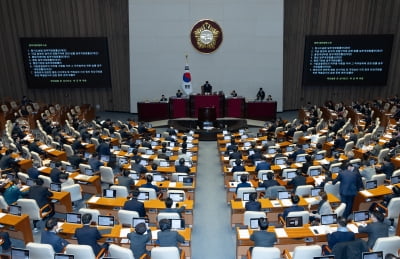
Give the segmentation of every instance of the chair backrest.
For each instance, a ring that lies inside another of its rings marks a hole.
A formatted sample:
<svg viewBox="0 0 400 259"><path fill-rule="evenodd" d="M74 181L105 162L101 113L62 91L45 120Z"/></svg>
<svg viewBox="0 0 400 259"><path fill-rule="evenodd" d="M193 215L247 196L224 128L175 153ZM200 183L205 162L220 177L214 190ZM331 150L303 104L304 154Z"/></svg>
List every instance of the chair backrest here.
<svg viewBox="0 0 400 259"><path fill-rule="evenodd" d="M265 197L271 199L277 199L278 195L278 192L281 191L287 191L285 187L283 186L272 186L268 188L267 188L265 193Z"/></svg>
<svg viewBox="0 0 400 259"><path fill-rule="evenodd" d="M30 152L30 153L33 160L37 161L39 164L39 166L42 166L42 161L38 153L33 151Z"/></svg>
<svg viewBox="0 0 400 259"><path fill-rule="evenodd" d="M161 158L157 158L153 160L153 163L157 165L158 167L160 164L160 162L166 162L166 159Z"/></svg>
<svg viewBox="0 0 400 259"><path fill-rule="evenodd" d="M91 222L95 222L97 225L98 221L98 216L100 215L100 211L96 209L81 208L80 210L79 208L79 213L83 215L84 214L90 214L92 215L92 219Z"/></svg>
<svg viewBox="0 0 400 259"><path fill-rule="evenodd" d="M267 258L272 259L277 259L281 258L281 253L279 248L275 247L254 247L251 254L251 259L263 259Z"/></svg>
<svg viewBox="0 0 400 259"><path fill-rule="evenodd" d="M94 138L90 138L91 143L95 145L95 147L96 149L98 145L99 147L99 143L98 139Z"/></svg>
<svg viewBox="0 0 400 259"><path fill-rule="evenodd" d="M55 253L55 252L51 244L45 244L29 242L26 246L26 247L29 251L29 257L30 259L34 259L53 258Z"/></svg>
<svg viewBox="0 0 400 259"><path fill-rule="evenodd" d="M109 256L117 258L130 259L134 259L134 257L131 249L119 246L114 244L110 244L108 251L109 252Z"/></svg>
<svg viewBox="0 0 400 259"><path fill-rule="evenodd" d="M81 187L79 184L71 184L73 185L62 186L62 191L69 192L71 197L71 201L74 202L80 200L82 200L82 196Z"/></svg>
<svg viewBox="0 0 400 259"><path fill-rule="evenodd" d="M66 251L65 249L66 254L70 254L74 255L74 259L83 259L96 258L96 257L91 246L87 245L68 244L66 247Z"/></svg>
<svg viewBox="0 0 400 259"><path fill-rule="evenodd" d="M127 197L129 193L127 187L125 186L112 185L111 187L110 185L110 189L112 190L116 190L116 197Z"/></svg>
<svg viewBox="0 0 400 259"><path fill-rule="evenodd" d="M362 148L363 147L365 142L365 138L359 138L356 143L355 147L358 148Z"/></svg>
<svg viewBox="0 0 400 259"><path fill-rule="evenodd" d="M310 173L314 170L318 170L321 174L322 172L322 166L318 165L316 166L310 166L307 170L307 174L310 175L312 174Z"/></svg>
<svg viewBox="0 0 400 259"><path fill-rule="evenodd" d="M350 142L347 142L344 148L344 153L346 154L350 151L351 151L354 146L354 142L352 141L348 141Z"/></svg>
<svg viewBox="0 0 400 259"><path fill-rule="evenodd" d="M250 225L250 219L255 218L266 218L266 213L262 211L246 211L244 212L243 221L243 225L251 226Z"/></svg>
<svg viewBox="0 0 400 259"><path fill-rule="evenodd" d="M341 203L334 211L334 212L337 216L338 217L342 216L345 210L346 206L346 204L345 203Z"/></svg>
<svg viewBox="0 0 400 259"><path fill-rule="evenodd" d="M303 221L303 225L306 224L308 224L309 220L309 212L307 211L293 211L288 213L288 217L299 217L301 216Z"/></svg>
<svg viewBox="0 0 400 259"><path fill-rule="evenodd" d="M180 258L180 254L178 248L176 247L153 247L151 250L151 259L178 259Z"/></svg>
<svg viewBox="0 0 400 259"><path fill-rule="evenodd" d="M383 159L386 157L389 152L389 148L383 148L385 149L381 149L378 155L377 162L379 163L383 163Z"/></svg>
<svg viewBox="0 0 400 259"><path fill-rule="evenodd" d="M295 131L293 136L292 143L295 143L293 144L297 143L300 137L304 136L304 133L301 131Z"/></svg>
<svg viewBox="0 0 400 259"><path fill-rule="evenodd" d="M63 147L66 153L67 157L73 156L74 154L74 152L71 146L72 145L64 144Z"/></svg>
<svg viewBox="0 0 400 259"><path fill-rule="evenodd" d="M400 237L398 236L392 236L390 237L382 237L377 239L372 249L374 250L372 251L383 251L383 256L384 256L389 253L391 253L395 255L398 255L398 252L400 248Z"/></svg>
<svg viewBox="0 0 400 259"><path fill-rule="evenodd" d="M323 145L326 141L326 136L320 136L319 138L318 136L317 143L319 143Z"/></svg>
<svg viewBox="0 0 400 259"><path fill-rule="evenodd" d="M148 192L149 194L149 200L151 200L158 199L156 191L152 188L139 187L139 191L142 192Z"/></svg>
<svg viewBox="0 0 400 259"><path fill-rule="evenodd" d="M371 180L377 180L377 186L382 185L383 185L386 178L386 174L382 173L383 174L376 174L371 177Z"/></svg>
<svg viewBox="0 0 400 259"><path fill-rule="evenodd" d="M233 173L233 179L234 181L238 181L238 175L246 174L248 178L249 176L249 172L243 171L237 171Z"/></svg>
<svg viewBox="0 0 400 259"><path fill-rule="evenodd" d="M17 200L17 205L20 206L21 206L21 213L23 214L27 214L31 220L41 220L41 217L38 204L37 203L35 200L31 199L30 199L21 198Z"/></svg>
<svg viewBox="0 0 400 259"><path fill-rule="evenodd" d="M123 151L128 152L128 151L130 147L129 145L123 144L121 146L121 151Z"/></svg>
<svg viewBox="0 0 400 259"><path fill-rule="evenodd" d="M324 191L327 193L329 193L340 199L340 181L338 182L334 185L331 183L329 183L329 182L324 185Z"/></svg>
<svg viewBox="0 0 400 259"><path fill-rule="evenodd" d="M157 222L158 222L163 219L179 219L181 218L179 214L180 213L172 212L160 212L159 214L158 212L157 218Z"/></svg>
<svg viewBox="0 0 400 259"><path fill-rule="evenodd" d="M43 182L43 186L48 187L46 188L50 188L50 186L51 182L52 182L50 177L48 176L43 175L39 175L38 178L42 179L44 183Z"/></svg>
<svg viewBox="0 0 400 259"><path fill-rule="evenodd" d="M173 181L177 182L180 175L181 176L188 176L188 174L186 173L182 173L176 172L178 173L172 173L171 177L171 181Z"/></svg>
<svg viewBox="0 0 400 259"><path fill-rule="evenodd" d="M111 167L101 166L100 167L101 182L107 183L110 184L114 184L114 175L113 171Z"/></svg>
<svg viewBox="0 0 400 259"><path fill-rule="evenodd" d="M132 219L140 217L139 213L137 211L133 211L120 209L118 212L118 218L119 224L126 225L131 225L132 223Z"/></svg>
<svg viewBox="0 0 400 259"><path fill-rule="evenodd" d="M5 200L3 195L0 195L0 210L6 210L8 209L8 205L6 201Z"/></svg>
<svg viewBox="0 0 400 259"><path fill-rule="evenodd" d="M81 173L81 174L85 174L86 169L91 169L91 166L88 164L80 163L79 165L79 169Z"/></svg>
<svg viewBox="0 0 400 259"><path fill-rule="evenodd" d="M31 159L31 155L32 156L28 148L24 146L22 146L22 153L25 159Z"/></svg>
<svg viewBox="0 0 400 259"><path fill-rule="evenodd" d="M392 175L393 176L400 176L400 169L398 169L394 171Z"/></svg>
<svg viewBox="0 0 400 259"><path fill-rule="evenodd" d="M282 170L282 178L287 179L288 172L297 172L297 169L293 168L286 168Z"/></svg>
<svg viewBox="0 0 400 259"><path fill-rule="evenodd" d="M399 217L400 211L400 197L395 197L397 198L392 198L389 203L387 207L388 211L388 213L387 218L392 219L397 219Z"/></svg>
<svg viewBox="0 0 400 259"><path fill-rule="evenodd" d="M236 197L239 198L243 200L243 194L246 193L256 192L256 189L252 187L242 187L238 189L237 192L237 193Z"/></svg>
<svg viewBox="0 0 400 259"><path fill-rule="evenodd" d="M293 259L306 259L304 258L310 259L317 256L321 256L322 250L320 246L318 245L313 245L309 246L296 246L293 252Z"/></svg>
<svg viewBox="0 0 400 259"><path fill-rule="evenodd" d="M299 196L305 197L306 196L310 196L311 194L311 190L313 187L313 185L301 185L296 188L295 194Z"/></svg>
<svg viewBox="0 0 400 259"><path fill-rule="evenodd" d="M21 182L25 184L27 180L29 177L29 175L25 173L21 172L18 172L17 175L20 180L21 180Z"/></svg>
<svg viewBox="0 0 400 259"><path fill-rule="evenodd" d="M272 170L259 170L257 176L258 179L262 180L263 173L264 174L266 174L270 172L273 174L274 174L274 171Z"/></svg>

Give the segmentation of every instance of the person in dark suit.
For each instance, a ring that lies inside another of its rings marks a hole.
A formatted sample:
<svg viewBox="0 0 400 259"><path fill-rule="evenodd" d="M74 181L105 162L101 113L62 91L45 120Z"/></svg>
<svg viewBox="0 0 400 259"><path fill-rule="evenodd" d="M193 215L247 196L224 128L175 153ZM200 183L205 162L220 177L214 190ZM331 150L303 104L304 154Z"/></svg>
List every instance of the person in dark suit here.
<svg viewBox="0 0 400 259"><path fill-rule="evenodd" d="M258 163L255 169L255 170L258 174L258 171L263 170L270 170L271 166L270 163L267 162L267 158L265 156L261 156L261 162Z"/></svg>
<svg viewBox="0 0 400 259"><path fill-rule="evenodd" d="M150 174L147 174L146 177L146 183L141 185L140 187L147 188L151 188L155 190L158 195L160 191L160 190L157 186L152 184L153 178L154 177Z"/></svg>
<svg viewBox="0 0 400 259"><path fill-rule="evenodd" d="M141 158L142 157L138 156L133 160L136 162L131 164L131 169L135 171L139 174L143 175L148 171L146 167L144 167L141 163L140 165Z"/></svg>
<svg viewBox="0 0 400 259"><path fill-rule="evenodd" d="M390 180L391 177L395 169L395 168L389 156L385 156L387 157L384 157L383 164L381 167L377 168L377 172L380 173L384 173L386 175L386 179L389 180Z"/></svg>
<svg viewBox="0 0 400 259"><path fill-rule="evenodd" d="M388 237L389 235L389 226L385 223L384 222L384 215L379 211L373 211L371 214L371 218L372 222L368 224L364 224L358 227L358 232L361 233L368 233L368 239L367 244L370 249L372 249L377 239L381 237Z"/></svg>
<svg viewBox="0 0 400 259"><path fill-rule="evenodd" d="M59 230L58 231L57 223L58 223L57 219L53 218L50 218L46 223L46 231L43 231L41 235L41 243L46 244L50 244L53 248L56 253L62 253L67 245L70 243L56 234Z"/></svg>
<svg viewBox="0 0 400 259"><path fill-rule="evenodd" d="M28 145L28 149L31 151L33 151L39 154L39 155L43 155L46 153L41 149L39 147L39 139L34 139L34 141Z"/></svg>
<svg viewBox="0 0 400 259"><path fill-rule="evenodd" d="M11 157L11 154L14 152L10 149L8 149L7 151L6 149L5 155L1 157L0 162L0 169L5 170L3 169L13 168L17 164L14 158Z"/></svg>
<svg viewBox="0 0 400 259"><path fill-rule="evenodd" d="M336 136L336 138L334 142L334 148L337 149L344 149L346 144L346 140L343 137L341 133L338 133Z"/></svg>
<svg viewBox="0 0 400 259"><path fill-rule="evenodd" d="M158 243L160 247L176 247L181 251L178 246L178 243L184 243L185 241L184 237L177 232L175 231L171 231L171 225L169 220L167 219L163 219L159 221L159 226L160 230L162 230L157 233L157 239L156 243Z"/></svg>
<svg viewBox="0 0 400 259"><path fill-rule="evenodd" d="M204 94L211 94L212 92L212 88L211 83L210 85L208 81L207 80L203 86L202 85L203 93Z"/></svg>
<svg viewBox="0 0 400 259"><path fill-rule="evenodd" d="M181 218L182 218L181 212L182 214L185 211L186 207L184 205L179 207L180 208L172 208L173 202L174 201L170 198L168 196L165 200L165 204L166 208L165 209L160 211L160 212L177 213L179 214Z"/></svg>
<svg viewBox="0 0 400 259"><path fill-rule="evenodd" d="M355 239L355 234L347 229L347 222L346 218L340 217L337 220L338 227L336 231L327 235L328 247L331 251L337 243L342 242L354 241ZM323 246L326 255L328 253L326 249L325 251L325 246Z"/></svg>
<svg viewBox="0 0 400 259"><path fill-rule="evenodd" d="M75 231L75 236L79 245L87 245L91 246L93 251L95 255L98 255L102 248L108 249L108 243L104 243L102 246L97 243L97 240L101 239L102 237L100 233L96 227L90 227L90 223L92 219L92 215L87 213L87 214L82 215L82 219L83 227L81 228L77 228Z"/></svg>
<svg viewBox="0 0 400 259"><path fill-rule="evenodd" d="M238 172L242 171L246 171L245 167L242 165L242 161L241 159L237 159L236 161L235 159L235 167L234 165L231 171L233 173L238 171Z"/></svg>
<svg viewBox="0 0 400 259"><path fill-rule="evenodd" d="M82 139L79 135L72 144L71 147L72 148L74 152L81 152L85 150L85 146L82 145Z"/></svg>
<svg viewBox="0 0 400 259"><path fill-rule="evenodd" d="M277 238L274 232L269 232L267 231L269 224L268 220L265 218L259 218L258 220L258 224L260 228L260 231L254 231L250 237L250 240L254 241L254 247L269 247L273 247L276 242L277 242ZM253 247L250 247L250 252L252 252L253 248Z"/></svg>
<svg viewBox="0 0 400 259"><path fill-rule="evenodd" d="M288 185L292 185L293 187L293 192L295 192L298 186L305 185L306 185L306 178L302 173L301 169L298 169L296 173L296 176L287 183Z"/></svg>
<svg viewBox="0 0 400 259"><path fill-rule="evenodd" d="M100 140L101 143L100 144L96 149L96 151L100 157L103 155L111 156L110 145L110 140L108 139L105 140Z"/></svg>
<svg viewBox="0 0 400 259"><path fill-rule="evenodd" d="M124 170L122 174L123 175L121 175L117 177L118 181L118 185L121 186L125 186L129 192L129 189L130 191L132 185L134 185L134 181L130 176L129 178L130 171L128 170Z"/></svg>
<svg viewBox="0 0 400 259"><path fill-rule="evenodd" d="M234 146L233 148L233 152L229 154L229 160L235 159L234 160L238 159L242 159L242 153L239 151L237 146Z"/></svg>
<svg viewBox="0 0 400 259"><path fill-rule="evenodd" d="M43 185L44 181L40 178L39 178L35 180L35 185L30 187L29 191L28 192L27 198L36 200L37 204L38 204L39 208L41 208L47 204L49 204L49 198L53 196L52 192L49 191L48 188L44 187Z"/></svg>
<svg viewBox="0 0 400 259"><path fill-rule="evenodd" d="M147 229L147 234L146 231L146 227L145 223L140 223L135 226L135 232L127 233L127 237L130 241L130 248L133 252L134 258L141 258L141 256L145 254L150 255L150 250L149 252L146 248L146 244L152 239L152 234L151 229Z"/></svg>
<svg viewBox="0 0 400 259"><path fill-rule="evenodd" d="M232 137L231 136L230 145L227 145L225 153L225 155L230 155L230 153L234 152L235 147L237 147L237 145L235 141L235 139L236 138Z"/></svg>
<svg viewBox="0 0 400 259"><path fill-rule="evenodd" d="M343 217L347 218L350 214L352 210L353 202L356 195L363 185L362 181L361 176L358 172L354 170L354 166L348 162L345 167L347 169L340 172L336 179L335 178L332 182L333 185L340 181L340 190L339 190L341 198L341 202L346 203L346 208L343 214Z"/></svg>
<svg viewBox="0 0 400 259"><path fill-rule="evenodd" d="M248 211L261 211L261 203L258 201L256 201L257 195L258 194L254 192L252 193L251 193L249 197L249 201L245 203L245 210Z"/></svg>
<svg viewBox="0 0 400 259"><path fill-rule="evenodd" d="M259 91L257 92L256 99L257 100L263 101L265 97L265 93L263 89L264 88L259 88Z"/></svg>
<svg viewBox="0 0 400 259"><path fill-rule="evenodd" d="M185 165L185 160L184 158L180 158L178 162L179 164L175 166L175 172L185 173L189 173L190 172L190 168L189 167Z"/></svg>
<svg viewBox="0 0 400 259"><path fill-rule="evenodd" d="M305 150L303 148L302 144L297 144L294 152L288 156L288 158L293 160L295 161L297 157L297 155L301 154L305 154Z"/></svg>
<svg viewBox="0 0 400 259"><path fill-rule="evenodd" d="M251 187L251 185L248 181L247 183L248 177L248 175L246 174L241 174L240 179L241 182L237 185L235 193L237 193L239 188L246 187Z"/></svg>
<svg viewBox="0 0 400 259"><path fill-rule="evenodd" d="M285 209L282 215L282 216L286 221L286 218L290 212L295 211L303 211L305 210L304 207L298 206L300 199L298 195L291 196L292 206Z"/></svg>
<svg viewBox="0 0 400 259"><path fill-rule="evenodd" d="M268 172L267 175L267 180L264 180L261 184L260 182L259 187L264 187L266 191L267 189L268 188L272 186L278 186L280 185L279 182L277 182L274 178L274 174L272 172Z"/></svg>
<svg viewBox="0 0 400 259"><path fill-rule="evenodd" d="M59 161L58 160L55 164L55 165L54 169L53 167L50 173L50 177L52 182L55 183L60 183L59 177L62 172L61 170L62 168L62 163Z"/></svg>
<svg viewBox="0 0 400 259"><path fill-rule="evenodd" d="M138 212L138 213L140 217L144 217L146 216L146 212L144 207L144 203L138 201L137 199L139 195L139 190L135 189L130 194L130 199L126 201L122 209L127 210L134 211Z"/></svg>
<svg viewBox="0 0 400 259"><path fill-rule="evenodd" d="M100 166L104 166L104 163L99 160L99 156L97 152L94 152L90 158L89 157L88 163L94 172L96 172L100 170ZM80 172L83 173L85 172Z"/></svg>

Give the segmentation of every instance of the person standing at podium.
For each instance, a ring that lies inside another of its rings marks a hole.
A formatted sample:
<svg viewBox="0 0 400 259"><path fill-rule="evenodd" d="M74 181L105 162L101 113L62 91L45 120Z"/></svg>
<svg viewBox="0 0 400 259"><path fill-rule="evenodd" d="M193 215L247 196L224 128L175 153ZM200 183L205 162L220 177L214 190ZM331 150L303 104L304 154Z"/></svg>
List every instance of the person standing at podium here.
<svg viewBox="0 0 400 259"><path fill-rule="evenodd" d="M265 93L263 89L261 88L260 88L256 96L256 100L258 100L263 101L265 97Z"/></svg>
<svg viewBox="0 0 400 259"><path fill-rule="evenodd" d="M203 94L208 95L210 95L212 92L212 87L207 80L204 85L202 87Z"/></svg>
<svg viewBox="0 0 400 259"><path fill-rule="evenodd" d="M176 97L179 98L181 98L183 94L181 91L181 90L178 89L176 93Z"/></svg>

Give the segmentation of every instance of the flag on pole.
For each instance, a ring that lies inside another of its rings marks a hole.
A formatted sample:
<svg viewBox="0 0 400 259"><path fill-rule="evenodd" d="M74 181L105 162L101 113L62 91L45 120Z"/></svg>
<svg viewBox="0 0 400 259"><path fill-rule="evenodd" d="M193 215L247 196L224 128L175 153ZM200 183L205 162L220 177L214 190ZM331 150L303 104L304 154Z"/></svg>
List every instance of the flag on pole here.
<svg viewBox="0 0 400 259"><path fill-rule="evenodd" d="M188 55L186 55L186 62L184 71L183 76L183 80L182 85L181 87L184 92L186 95L190 95L192 92L191 76L188 63Z"/></svg>

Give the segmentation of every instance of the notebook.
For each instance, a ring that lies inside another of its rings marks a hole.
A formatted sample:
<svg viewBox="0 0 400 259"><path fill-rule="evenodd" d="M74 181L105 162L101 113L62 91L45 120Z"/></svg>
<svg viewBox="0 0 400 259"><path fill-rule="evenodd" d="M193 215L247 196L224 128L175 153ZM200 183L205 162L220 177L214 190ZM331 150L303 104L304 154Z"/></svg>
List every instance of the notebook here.
<svg viewBox="0 0 400 259"><path fill-rule="evenodd" d="M67 213L66 216L66 222L68 223L77 224L81 224L81 217L82 215L78 213Z"/></svg>
<svg viewBox="0 0 400 259"><path fill-rule="evenodd" d="M370 190L368 189L373 189L377 188L377 180L369 180L371 181L366 181L365 185L365 189Z"/></svg>
<svg viewBox="0 0 400 259"><path fill-rule="evenodd" d="M56 255L55 253L54 259L74 259L74 255L65 254L57 253Z"/></svg>
<svg viewBox="0 0 400 259"><path fill-rule="evenodd" d="M291 197L291 195L289 191L278 191L278 196L277 196L279 200L286 199L290 199Z"/></svg>
<svg viewBox="0 0 400 259"><path fill-rule="evenodd" d="M51 191L60 192L61 190L61 183L50 183L50 189Z"/></svg>
<svg viewBox="0 0 400 259"><path fill-rule="evenodd" d="M323 192L323 188L312 188L311 191L311 197L315 197L320 195L319 194L322 190Z"/></svg>
<svg viewBox="0 0 400 259"><path fill-rule="evenodd" d="M310 172L310 176L319 176L321 173L320 169L311 169Z"/></svg>
<svg viewBox="0 0 400 259"><path fill-rule="evenodd" d="M362 257L362 259L383 259L383 252L381 251L376 251L374 252L363 252Z"/></svg>
<svg viewBox="0 0 400 259"><path fill-rule="evenodd" d="M85 168L85 175L92 176L94 175L93 169L89 168Z"/></svg>
<svg viewBox="0 0 400 259"><path fill-rule="evenodd" d="M183 219L169 219L171 225L171 229L184 229L185 227Z"/></svg>
<svg viewBox="0 0 400 259"><path fill-rule="evenodd" d="M325 215L321 215L321 225L326 225L337 224L337 214L329 214Z"/></svg>
<svg viewBox="0 0 400 259"><path fill-rule="evenodd" d="M16 248L12 247L11 250L11 258L14 259L29 259L29 250L27 249Z"/></svg>
<svg viewBox="0 0 400 259"><path fill-rule="evenodd" d="M287 228L294 227L302 227L303 225L303 218L300 216L296 216L294 217L286 217L286 226Z"/></svg>
<svg viewBox="0 0 400 259"><path fill-rule="evenodd" d="M138 196L138 200L140 201L149 200L149 192L140 192Z"/></svg>
<svg viewBox="0 0 400 259"><path fill-rule="evenodd" d="M9 206L8 210L10 214L14 215L21 216L22 212L22 210L21 206L15 205L9 205Z"/></svg>
<svg viewBox="0 0 400 259"><path fill-rule="evenodd" d="M114 227L114 216L109 216L99 215L98 218L98 226Z"/></svg>
<svg viewBox="0 0 400 259"><path fill-rule="evenodd" d="M353 213L354 219L353 217L354 222L360 222L369 220L369 212L367 211L356 211Z"/></svg>
<svg viewBox="0 0 400 259"><path fill-rule="evenodd" d="M106 198L116 198L116 190L108 189L103 189L103 197Z"/></svg>
<svg viewBox="0 0 400 259"><path fill-rule="evenodd" d="M184 193L178 193L170 192L168 195L168 197L172 199L175 202L179 202L184 201Z"/></svg>
<svg viewBox="0 0 400 259"><path fill-rule="evenodd" d="M148 228L149 223L149 219L144 217L134 218L136 217L132 218L132 227L136 227L139 223L145 223L147 228Z"/></svg>

